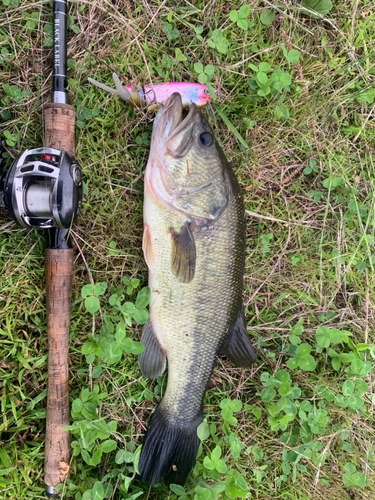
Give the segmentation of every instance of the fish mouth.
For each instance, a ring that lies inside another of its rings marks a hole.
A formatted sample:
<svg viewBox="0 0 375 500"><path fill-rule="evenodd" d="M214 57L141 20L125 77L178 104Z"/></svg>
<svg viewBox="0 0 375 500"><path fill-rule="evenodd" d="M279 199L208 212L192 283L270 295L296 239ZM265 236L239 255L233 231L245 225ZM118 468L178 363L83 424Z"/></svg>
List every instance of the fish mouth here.
<svg viewBox="0 0 375 500"><path fill-rule="evenodd" d="M192 141L193 128L198 109L194 103L190 104L188 108L183 109L182 100L180 93L173 93L166 102L162 110L160 110L156 119L157 123L156 125L165 143L166 148L169 153L176 157L180 157L184 155Z"/></svg>

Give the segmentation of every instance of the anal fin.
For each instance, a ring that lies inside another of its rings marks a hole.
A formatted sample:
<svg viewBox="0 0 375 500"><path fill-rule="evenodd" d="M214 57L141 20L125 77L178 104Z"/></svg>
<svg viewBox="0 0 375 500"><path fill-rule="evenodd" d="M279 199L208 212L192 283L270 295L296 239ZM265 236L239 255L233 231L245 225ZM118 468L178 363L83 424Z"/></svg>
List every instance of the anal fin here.
<svg viewBox="0 0 375 500"><path fill-rule="evenodd" d="M249 367L257 361L256 354L250 340L247 332L244 311L242 305L233 328L229 333L222 348L220 349L219 354L225 355L236 367Z"/></svg>
<svg viewBox="0 0 375 500"><path fill-rule="evenodd" d="M144 345L144 349L143 353L139 354L138 359L139 366L142 373L145 378L152 379L159 377L164 372L166 365L166 353L160 344L153 330L150 318L143 328L141 339L141 343Z"/></svg>
<svg viewBox="0 0 375 500"><path fill-rule="evenodd" d="M179 232L169 229L172 236L172 253L171 266L173 274L177 277L180 282L187 283L191 282L194 277L196 262L196 249L194 237L190 227L190 223L186 222Z"/></svg>

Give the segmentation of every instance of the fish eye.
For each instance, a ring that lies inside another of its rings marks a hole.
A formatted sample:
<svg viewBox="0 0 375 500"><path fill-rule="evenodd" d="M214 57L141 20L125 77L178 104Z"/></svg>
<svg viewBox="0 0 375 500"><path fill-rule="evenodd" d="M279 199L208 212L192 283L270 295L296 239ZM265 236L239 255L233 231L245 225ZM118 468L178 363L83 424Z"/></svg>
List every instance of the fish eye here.
<svg viewBox="0 0 375 500"><path fill-rule="evenodd" d="M213 142L213 137L211 133L207 131L204 132L199 135L199 138L201 145L206 147L210 146Z"/></svg>

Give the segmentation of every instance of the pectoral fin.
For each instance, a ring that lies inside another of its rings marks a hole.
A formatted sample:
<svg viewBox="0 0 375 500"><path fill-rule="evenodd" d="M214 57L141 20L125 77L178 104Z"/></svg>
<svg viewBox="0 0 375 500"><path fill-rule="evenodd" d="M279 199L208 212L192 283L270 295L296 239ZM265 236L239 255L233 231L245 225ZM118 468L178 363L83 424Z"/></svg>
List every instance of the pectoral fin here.
<svg viewBox="0 0 375 500"><path fill-rule="evenodd" d="M145 224L144 227L142 246L142 250L143 250L146 263L151 272L153 273L155 261L154 263L154 258L152 246L151 236L149 228L147 224Z"/></svg>
<svg viewBox="0 0 375 500"><path fill-rule="evenodd" d="M151 379L159 377L164 372L166 365L166 354L164 350L161 346L153 330L152 325L149 319L145 325L144 325L141 338L141 342L144 346L144 351L138 357L138 361L140 369L144 377Z"/></svg>
<svg viewBox="0 0 375 500"><path fill-rule="evenodd" d="M219 354L224 354L236 367L249 367L257 361L256 355L247 333L244 311L242 306L237 317L236 323L233 328L229 333L227 338L223 346L220 350Z"/></svg>
<svg viewBox="0 0 375 500"><path fill-rule="evenodd" d="M172 237L172 253L171 266L173 274L178 278L178 280L184 283L190 283L194 277L196 262L196 249L194 237L189 224L187 221L180 232L176 232L172 229L170 230Z"/></svg>

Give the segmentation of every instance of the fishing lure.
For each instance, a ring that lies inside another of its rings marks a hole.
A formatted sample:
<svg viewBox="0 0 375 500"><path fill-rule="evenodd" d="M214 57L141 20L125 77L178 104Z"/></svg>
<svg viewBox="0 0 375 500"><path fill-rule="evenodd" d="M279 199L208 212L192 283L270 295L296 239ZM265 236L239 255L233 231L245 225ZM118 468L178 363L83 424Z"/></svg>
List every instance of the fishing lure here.
<svg viewBox="0 0 375 500"><path fill-rule="evenodd" d="M88 78L89 82L104 90L120 97L127 102L134 108L146 107L151 112L156 111L160 106L164 104L167 100L174 92L178 92L181 96L182 100L182 104L184 109L194 102L199 109L212 102L212 98L209 93L207 86L199 83L183 82L172 82L152 85L146 85L137 89L131 86L123 87L117 74L113 73L113 77L116 88L112 88L91 78ZM213 89L218 96L217 90Z"/></svg>

